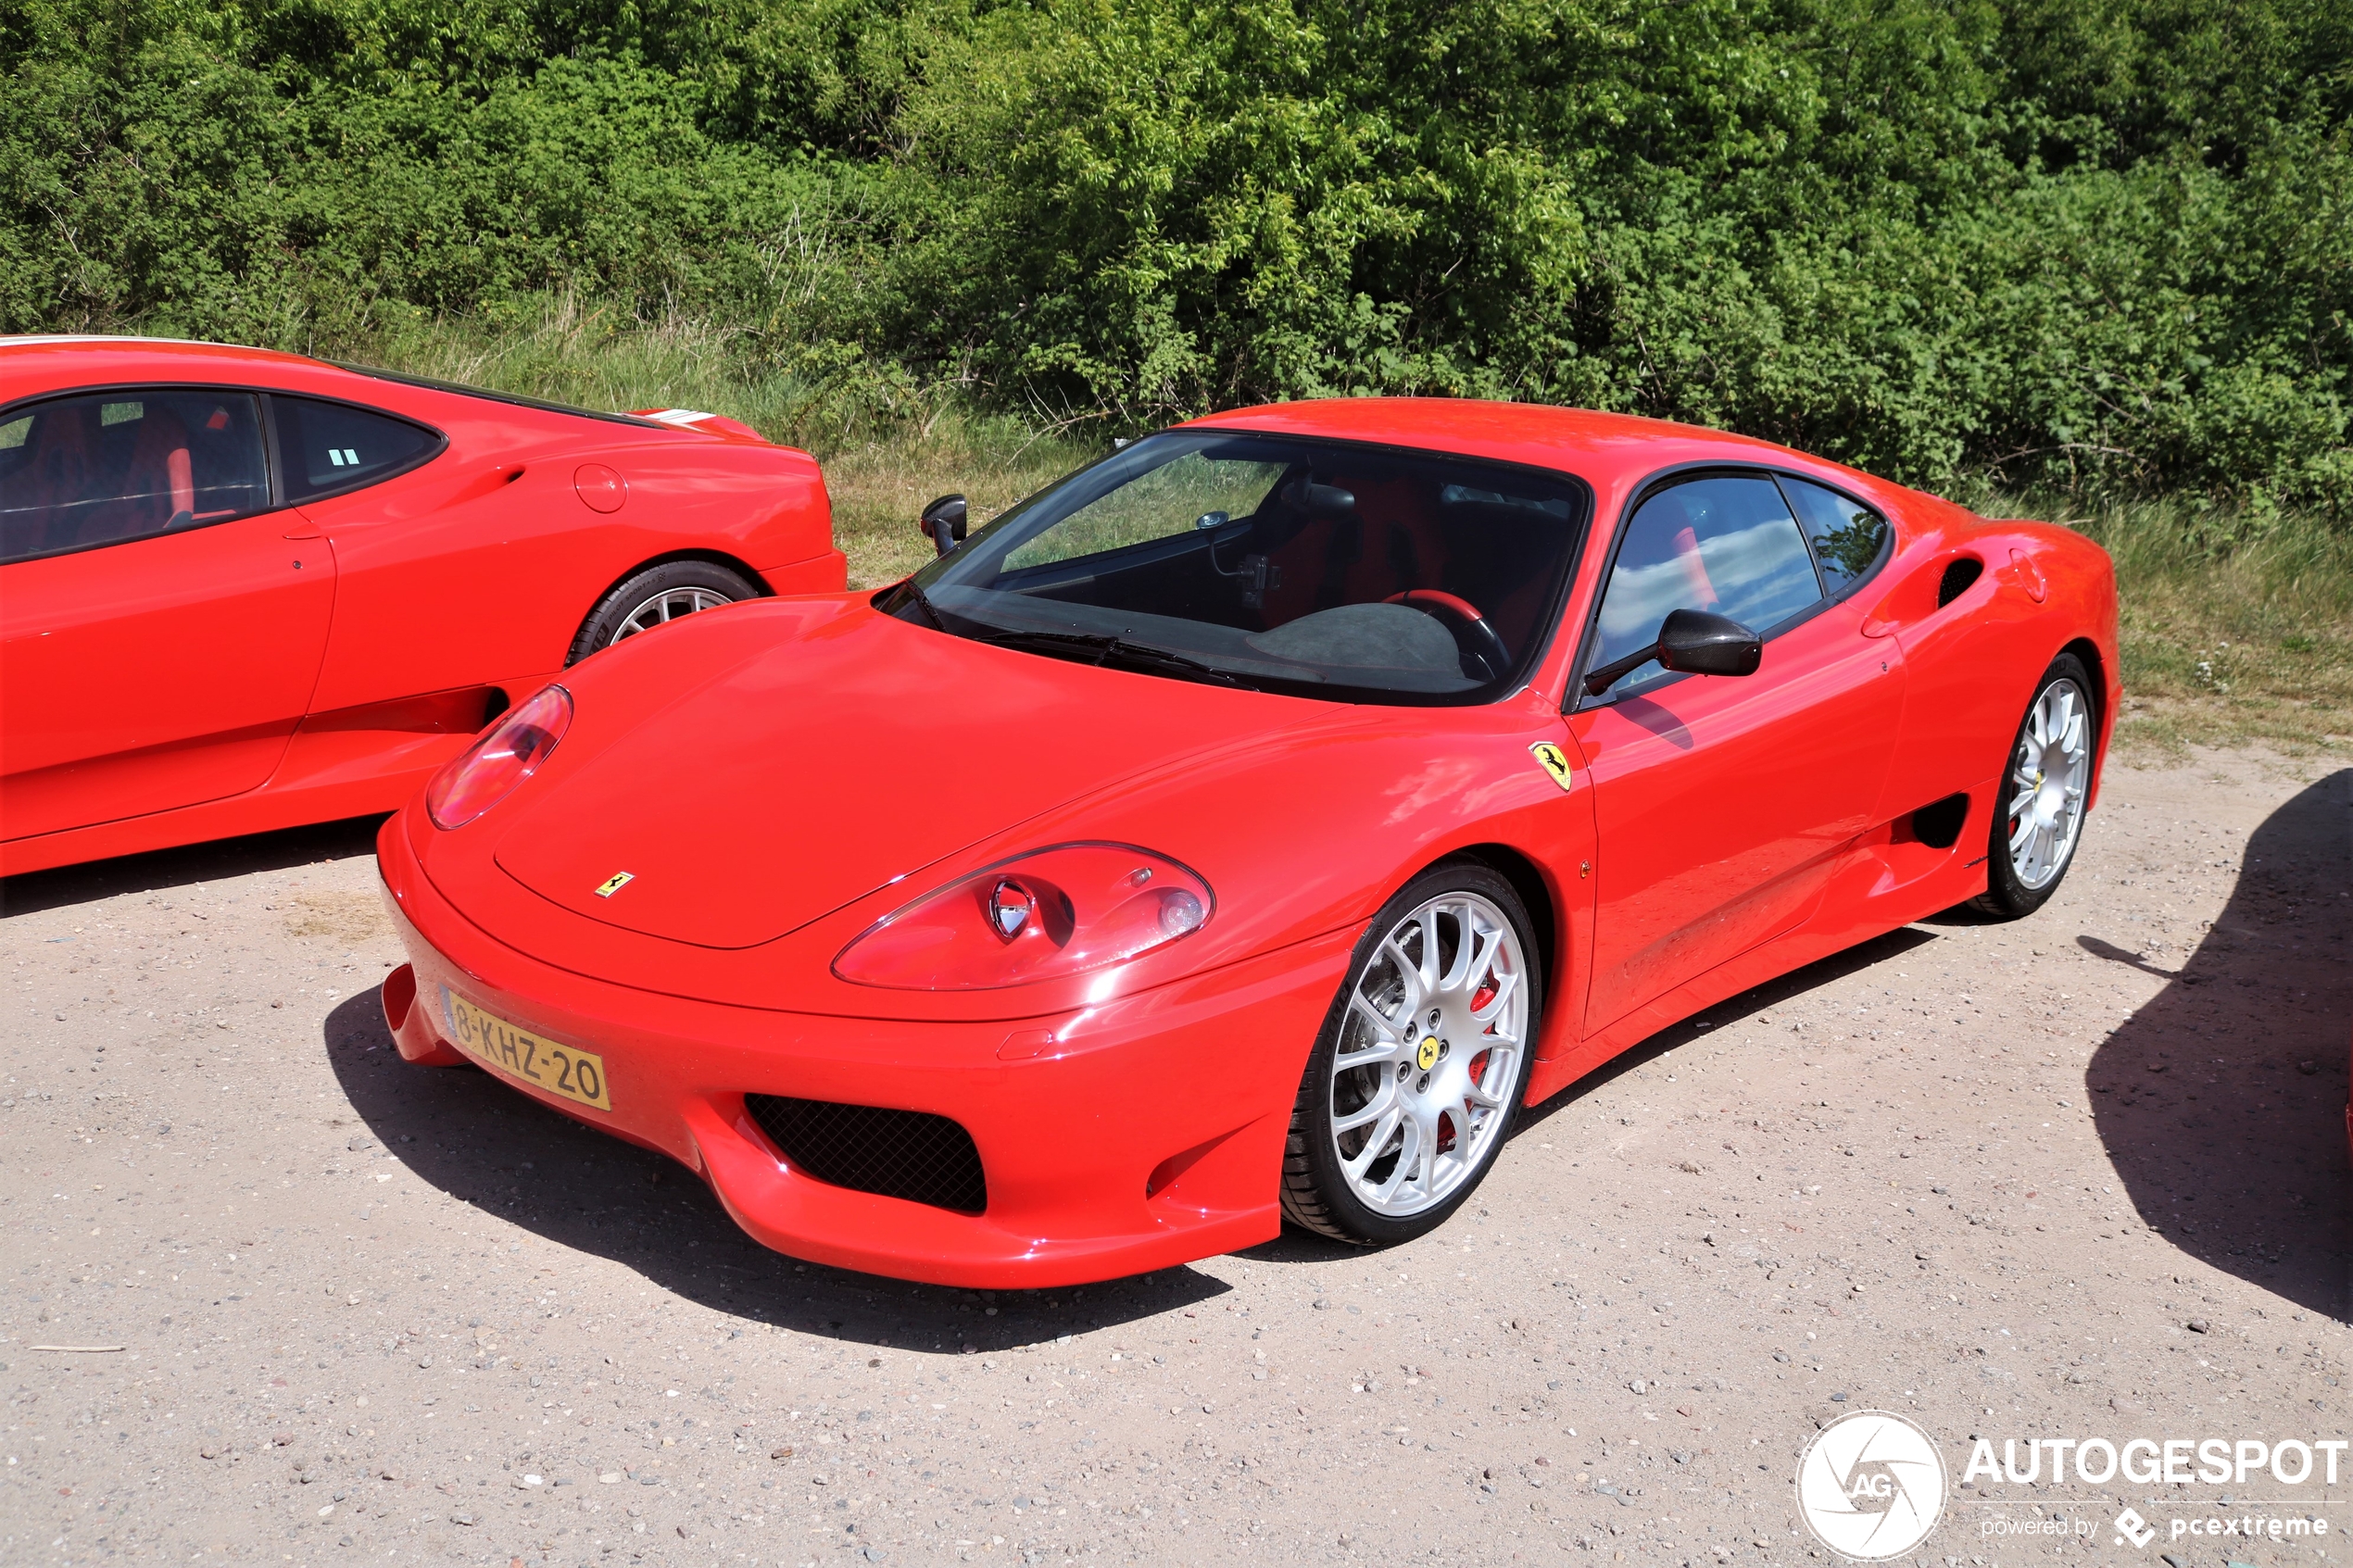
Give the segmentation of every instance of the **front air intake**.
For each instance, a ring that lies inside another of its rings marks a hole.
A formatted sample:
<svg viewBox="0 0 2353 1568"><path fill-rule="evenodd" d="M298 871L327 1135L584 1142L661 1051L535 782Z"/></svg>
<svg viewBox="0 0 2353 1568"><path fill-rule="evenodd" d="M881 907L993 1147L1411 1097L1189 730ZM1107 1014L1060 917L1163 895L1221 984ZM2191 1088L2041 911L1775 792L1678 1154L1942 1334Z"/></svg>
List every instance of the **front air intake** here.
<svg viewBox="0 0 2353 1568"><path fill-rule="evenodd" d="M987 1208L986 1175L970 1133L950 1118L928 1113L755 1094L746 1096L746 1108L794 1169L831 1185L969 1213L979 1213Z"/></svg>

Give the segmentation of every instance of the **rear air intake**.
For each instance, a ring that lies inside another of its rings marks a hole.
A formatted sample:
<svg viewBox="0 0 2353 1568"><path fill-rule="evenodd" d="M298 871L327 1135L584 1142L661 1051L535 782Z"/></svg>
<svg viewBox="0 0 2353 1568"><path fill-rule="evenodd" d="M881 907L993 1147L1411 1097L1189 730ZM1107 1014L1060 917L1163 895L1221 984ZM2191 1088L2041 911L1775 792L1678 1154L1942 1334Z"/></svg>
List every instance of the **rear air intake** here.
<svg viewBox="0 0 2353 1568"><path fill-rule="evenodd" d="M1982 561L1971 557L1960 557L1950 562L1944 570L1940 580L1937 602L1940 608L1953 602L1979 579L1984 570Z"/></svg>
<svg viewBox="0 0 2353 1568"><path fill-rule="evenodd" d="M979 1213L987 1208L985 1176L977 1150L968 1132L953 1120L934 1114L755 1094L746 1096L746 1108L792 1166L828 1184L968 1213Z"/></svg>

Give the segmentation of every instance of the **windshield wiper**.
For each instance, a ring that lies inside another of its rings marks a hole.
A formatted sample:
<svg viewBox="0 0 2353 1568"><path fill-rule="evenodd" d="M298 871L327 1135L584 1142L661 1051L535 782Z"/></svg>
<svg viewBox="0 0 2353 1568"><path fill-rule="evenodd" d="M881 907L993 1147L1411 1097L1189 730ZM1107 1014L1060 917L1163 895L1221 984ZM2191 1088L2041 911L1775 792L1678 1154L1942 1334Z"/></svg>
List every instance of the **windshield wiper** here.
<svg viewBox="0 0 2353 1568"><path fill-rule="evenodd" d="M1094 653L1093 664L1101 665L1116 660L1152 667L1218 684L1238 686L1246 684L1232 673L1176 652L1151 645L1137 643L1114 634L1018 630L1007 630L977 634L974 640L996 646L1013 646L1048 654Z"/></svg>
<svg viewBox="0 0 2353 1568"><path fill-rule="evenodd" d="M937 628L944 633L950 633L950 629L941 614L911 577L902 585L906 593Z"/></svg>

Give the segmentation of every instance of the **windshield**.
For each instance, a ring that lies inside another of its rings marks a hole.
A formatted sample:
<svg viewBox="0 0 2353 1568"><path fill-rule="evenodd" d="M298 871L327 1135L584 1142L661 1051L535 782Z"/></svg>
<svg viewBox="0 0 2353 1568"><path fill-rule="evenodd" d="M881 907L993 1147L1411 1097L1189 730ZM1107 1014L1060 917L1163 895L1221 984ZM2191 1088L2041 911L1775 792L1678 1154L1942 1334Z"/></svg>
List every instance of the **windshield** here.
<svg viewBox="0 0 2353 1568"><path fill-rule="evenodd" d="M1154 673L1347 700L1434 704L1484 701L1516 687L1549 633L1588 510L1586 487L1568 475L1432 454L1285 436L1201 431L1149 436L1005 513L881 601L888 612L963 636Z"/></svg>

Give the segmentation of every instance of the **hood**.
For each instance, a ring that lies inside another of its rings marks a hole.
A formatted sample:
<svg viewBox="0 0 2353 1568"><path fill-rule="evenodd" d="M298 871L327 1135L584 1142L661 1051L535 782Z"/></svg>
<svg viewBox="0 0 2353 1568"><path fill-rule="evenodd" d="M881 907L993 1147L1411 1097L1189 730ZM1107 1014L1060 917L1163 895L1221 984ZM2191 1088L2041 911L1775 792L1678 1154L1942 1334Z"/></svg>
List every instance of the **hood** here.
<svg viewBox="0 0 2353 1568"><path fill-rule="evenodd" d="M1304 722L1319 709L1311 702L1079 664L978 644L861 608L778 644L686 696L652 697L660 706L590 757L544 781L497 842L494 859L508 876L567 909L635 933L709 947L743 948L769 942L986 837L1174 757ZM575 701L648 700L627 692L629 660L610 654L611 665L576 681ZM918 878L908 897L931 890Z"/></svg>

